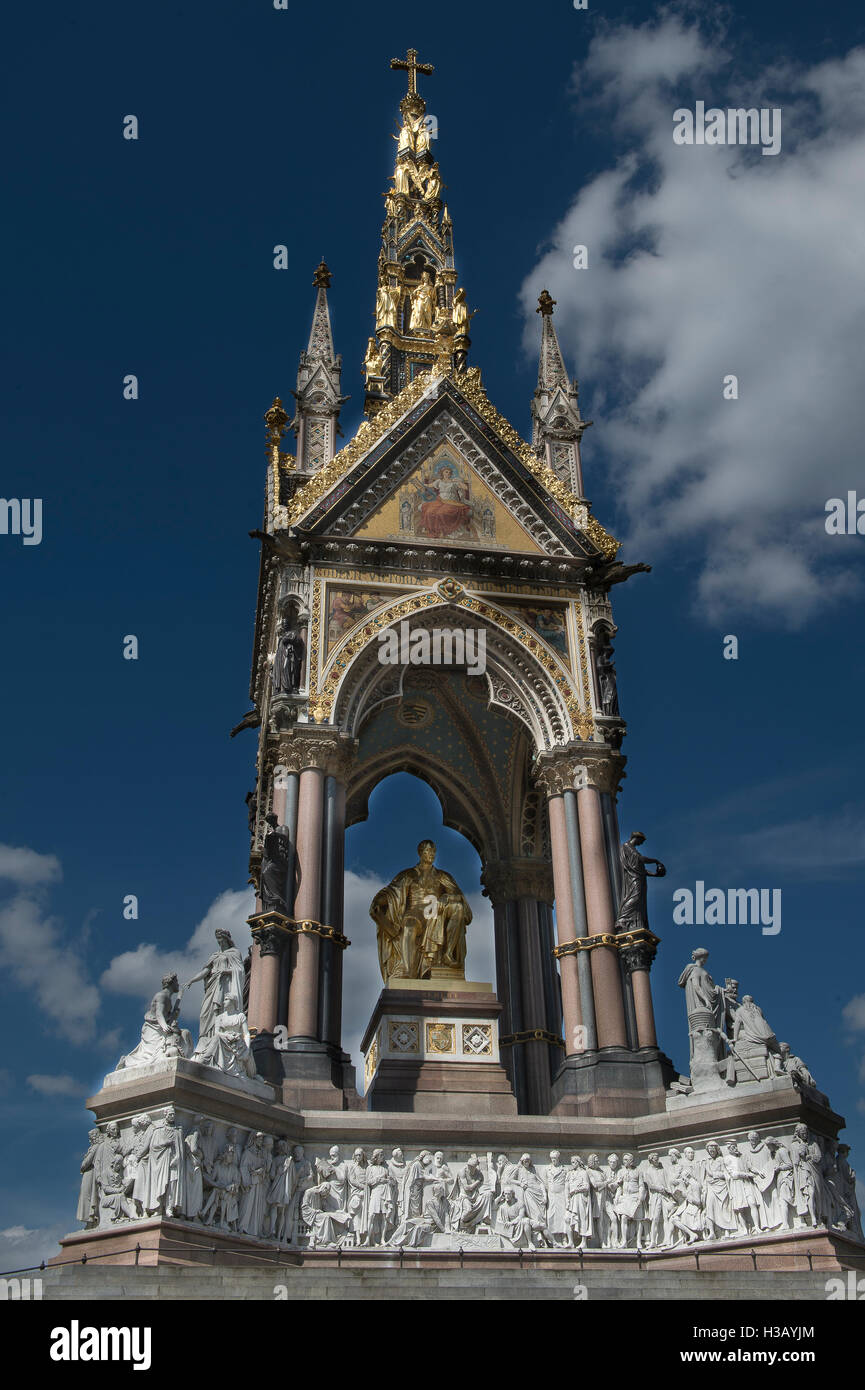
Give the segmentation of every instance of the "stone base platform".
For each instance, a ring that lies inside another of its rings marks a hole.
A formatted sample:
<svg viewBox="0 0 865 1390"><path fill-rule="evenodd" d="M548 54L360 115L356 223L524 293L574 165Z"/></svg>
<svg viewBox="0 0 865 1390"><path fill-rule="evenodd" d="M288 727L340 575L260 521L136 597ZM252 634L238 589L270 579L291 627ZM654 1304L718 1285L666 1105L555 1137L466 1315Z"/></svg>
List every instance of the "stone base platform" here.
<svg viewBox="0 0 865 1390"><path fill-rule="evenodd" d="M176 1219L156 1219L124 1224L120 1227L75 1232L61 1240L61 1252L47 1267L67 1267L64 1262L98 1262L100 1266L250 1267L260 1269L279 1264L307 1270L331 1267L356 1269L486 1267L498 1269L635 1270L642 1272L673 1270L684 1272L733 1271L767 1274L809 1271L836 1273L847 1270L865 1271L865 1243L821 1228L751 1235L719 1242L702 1241L693 1245L650 1251L601 1249L516 1251L503 1238L463 1236L463 1248L453 1249L454 1237L433 1237L430 1247L399 1252L388 1248L345 1248L338 1250L297 1250Z"/></svg>
<svg viewBox="0 0 865 1390"><path fill-rule="evenodd" d="M327 1301L439 1300L444 1301L586 1301L590 1303L630 1301L827 1301L829 1278L857 1279L855 1274L837 1276L817 1271L686 1270L578 1267L553 1266L527 1257L522 1264L429 1263L417 1257L400 1262L392 1256L385 1262L326 1264L307 1260L303 1268L279 1263L267 1268L197 1268L161 1265L157 1268L105 1266L47 1268L42 1276L44 1301Z"/></svg>

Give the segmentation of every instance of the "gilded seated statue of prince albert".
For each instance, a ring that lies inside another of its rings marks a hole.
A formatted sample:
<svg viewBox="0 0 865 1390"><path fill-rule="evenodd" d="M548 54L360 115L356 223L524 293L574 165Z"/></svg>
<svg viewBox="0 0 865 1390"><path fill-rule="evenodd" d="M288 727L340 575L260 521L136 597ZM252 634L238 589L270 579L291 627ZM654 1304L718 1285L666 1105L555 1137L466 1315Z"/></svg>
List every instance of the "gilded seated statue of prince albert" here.
<svg viewBox="0 0 865 1390"><path fill-rule="evenodd" d="M376 924L380 967L385 984L392 979L427 979L433 973L436 977L465 979L466 928L472 919L471 909L453 877L435 866L436 846L432 840L424 840L418 846L419 864L397 874L388 886L377 893L370 907L370 914Z"/></svg>

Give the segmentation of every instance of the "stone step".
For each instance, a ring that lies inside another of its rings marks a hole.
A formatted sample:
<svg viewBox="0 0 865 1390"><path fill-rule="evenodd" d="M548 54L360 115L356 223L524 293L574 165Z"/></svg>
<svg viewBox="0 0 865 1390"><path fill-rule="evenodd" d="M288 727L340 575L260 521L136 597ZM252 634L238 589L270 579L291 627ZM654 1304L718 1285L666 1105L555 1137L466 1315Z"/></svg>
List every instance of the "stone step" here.
<svg viewBox="0 0 865 1390"><path fill-rule="evenodd" d="M43 1275L43 1297L48 1300L116 1301L125 1299L178 1301L225 1300L274 1301L274 1286L286 1285L289 1301L414 1299L573 1300L575 1283L584 1285L589 1301L654 1300L825 1300L828 1272L793 1271L781 1272L638 1270L571 1271L567 1270L461 1270L457 1268L323 1269L289 1267L260 1270L219 1268L90 1266L75 1265L46 1270Z"/></svg>

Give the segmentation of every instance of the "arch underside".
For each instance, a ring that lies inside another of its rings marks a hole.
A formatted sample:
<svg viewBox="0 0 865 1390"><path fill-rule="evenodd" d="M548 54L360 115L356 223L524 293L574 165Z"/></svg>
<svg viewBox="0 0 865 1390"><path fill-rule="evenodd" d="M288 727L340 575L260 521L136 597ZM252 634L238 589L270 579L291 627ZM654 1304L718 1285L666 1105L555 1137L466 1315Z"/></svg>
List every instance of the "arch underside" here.
<svg viewBox="0 0 865 1390"><path fill-rule="evenodd" d="M487 697L489 705L518 720L524 727L533 754L569 743L576 735L572 714L577 693L570 680L550 657L546 667L519 638L485 614L478 613L472 607L445 603L410 613L411 631L447 628L463 630L469 627L484 631ZM335 699L333 721L355 738L378 707L401 698L406 675L421 668L384 665L380 660L381 646L375 636L350 660ZM385 627L390 615L386 609L377 618L379 631ZM401 605L396 604L393 611L395 625ZM507 614L500 617L516 627ZM489 614L493 612L489 604L483 605ZM571 708L562 687L571 697Z"/></svg>
<svg viewBox="0 0 865 1390"><path fill-rule="evenodd" d="M544 856L547 852L545 817L538 813L538 796L530 782L531 742L524 724L514 715L497 707L489 698L486 679L452 671L412 668L390 669L390 683L385 682L369 705L359 736L359 747L347 793L346 825L353 824L367 817L369 796L379 782L399 770L412 774L430 785L439 799L444 824L464 834L485 863L517 856Z"/></svg>

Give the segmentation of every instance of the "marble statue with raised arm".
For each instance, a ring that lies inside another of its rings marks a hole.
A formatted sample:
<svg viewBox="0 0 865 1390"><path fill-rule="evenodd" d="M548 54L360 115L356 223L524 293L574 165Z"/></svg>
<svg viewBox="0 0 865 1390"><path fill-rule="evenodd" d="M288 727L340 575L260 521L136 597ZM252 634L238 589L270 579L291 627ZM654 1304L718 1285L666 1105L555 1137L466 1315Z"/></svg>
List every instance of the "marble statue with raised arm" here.
<svg viewBox="0 0 865 1390"><path fill-rule="evenodd" d="M206 1040L214 1033L217 1017L224 1012L229 994L239 1001L243 997L244 967L241 952L235 947L230 933L224 929L217 929L215 933L218 948L210 957L202 969L185 984L185 990L200 979L204 982L204 995L201 1008L198 1045L199 1051Z"/></svg>

